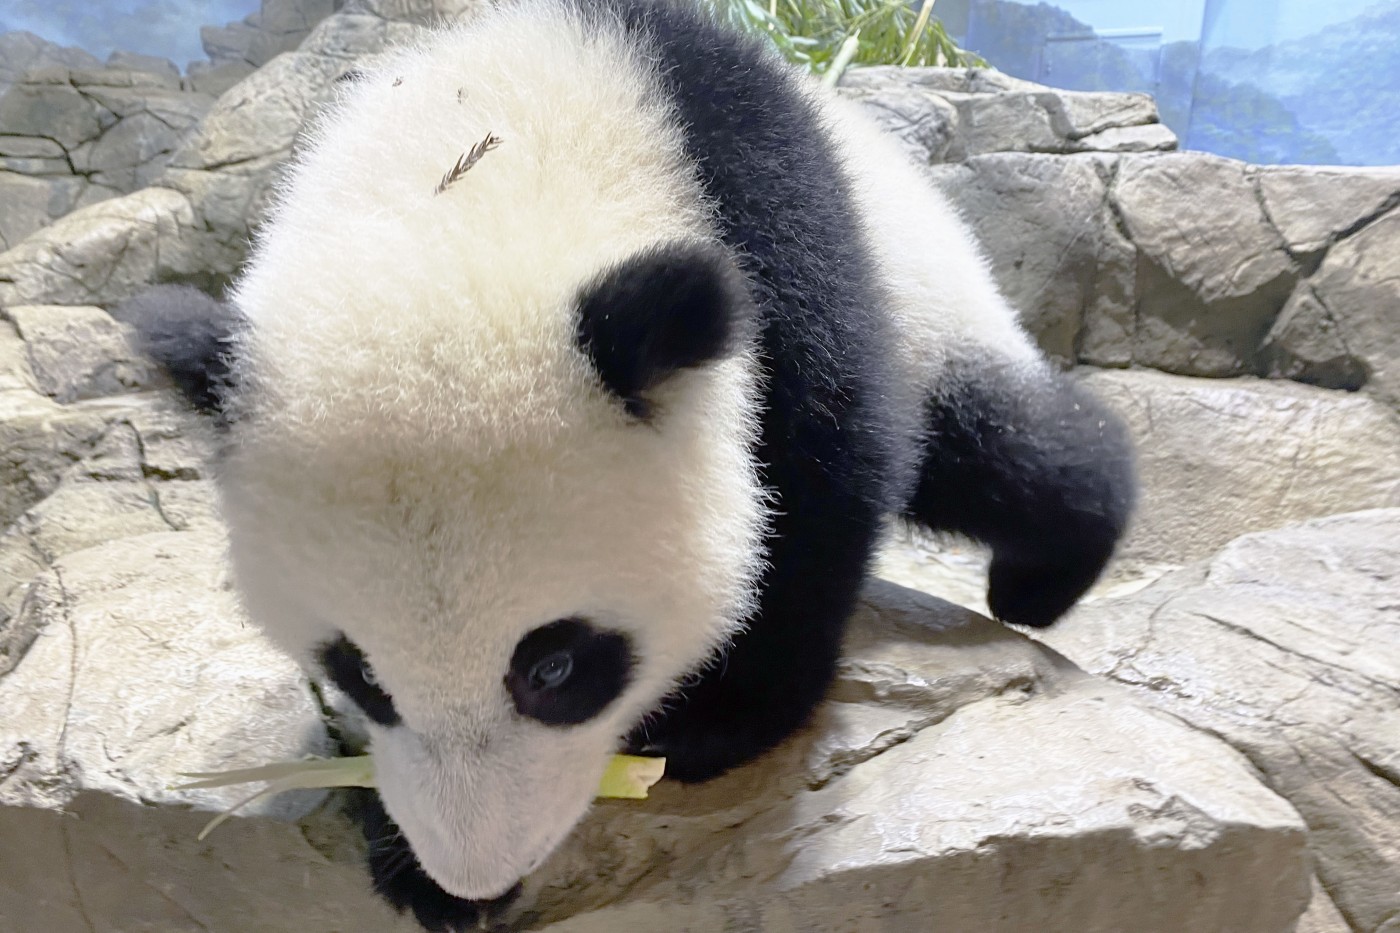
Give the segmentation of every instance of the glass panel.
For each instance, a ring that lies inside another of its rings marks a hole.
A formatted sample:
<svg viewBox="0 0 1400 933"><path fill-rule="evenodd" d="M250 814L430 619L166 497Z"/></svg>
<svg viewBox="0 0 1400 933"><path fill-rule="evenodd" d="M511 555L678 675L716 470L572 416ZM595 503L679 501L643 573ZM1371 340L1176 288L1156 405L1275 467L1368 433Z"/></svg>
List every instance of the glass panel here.
<svg viewBox="0 0 1400 933"><path fill-rule="evenodd" d="M936 8L959 42L1009 74L1058 87L1083 90L1139 90L1155 94L1163 121L1181 137L1184 146L1263 163L1400 164L1400 36L1400 0L1162 0L1061 0L1057 4L1027 0L942 0Z"/></svg>

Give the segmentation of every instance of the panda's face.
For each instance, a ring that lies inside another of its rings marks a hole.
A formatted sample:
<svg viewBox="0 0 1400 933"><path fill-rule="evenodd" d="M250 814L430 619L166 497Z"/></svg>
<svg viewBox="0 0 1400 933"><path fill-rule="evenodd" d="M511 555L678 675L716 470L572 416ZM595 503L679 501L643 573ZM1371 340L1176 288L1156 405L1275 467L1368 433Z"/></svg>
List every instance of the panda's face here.
<svg viewBox="0 0 1400 933"><path fill-rule="evenodd" d="M319 390L278 394L253 374L220 471L236 581L251 616L282 646L325 672L368 718L380 796L428 874L449 893L473 899L498 897L544 860L590 806L604 768L626 734L729 638L748 610L763 554L764 500L753 460L755 364L747 349L668 372L662 363L630 359L604 330L639 284L619 273L584 290L564 312L577 321L599 308L586 348L571 342L514 348L510 368L458 376L442 369L420 378L413 368L438 362L383 347L362 372L321 376ZM390 406L366 386L389 385L399 397ZM638 345L668 350L677 342L663 334ZM666 296L687 294L684 282L666 287Z"/></svg>
<svg viewBox="0 0 1400 933"><path fill-rule="evenodd" d="M590 801L599 752L614 742L615 720L604 712L618 702L634 677L635 660L627 633L603 629L582 619L562 619L532 630L518 642L503 678L514 711L489 724L478 719L475 734L449 728L424 733L407 727L362 649L342 635L322 648L319 659L332 680L359 706L374 725L381 799L405 834L422 866L447 890L476 900L500 895L537 866L567 832ZM546 727L532 737L530 724Z"/></svg>

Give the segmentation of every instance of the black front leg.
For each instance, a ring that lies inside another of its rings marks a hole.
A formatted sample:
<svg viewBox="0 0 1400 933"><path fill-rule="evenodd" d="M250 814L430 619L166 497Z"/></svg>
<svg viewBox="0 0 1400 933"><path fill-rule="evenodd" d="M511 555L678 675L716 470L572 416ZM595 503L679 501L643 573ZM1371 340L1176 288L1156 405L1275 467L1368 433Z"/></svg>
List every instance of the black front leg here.
<svg viewBox="0 0 1400 933"><path fill-rule="evenodd" d="M632 753L666 756L666 776L686 782L704 781L745 763L776 746L804 725L824 696L833 678L847 621L855 606L878 535L880 512L874 504L853 495L846 495L822 482L788 483L770 544L769 567L761 586L760 609L726 652L664 702L661 710L639 725L627 739Z"/></svg>
<svg viewBox="0 0 1400 933"><path fill-rule="evenodd" d="M953 531L991 546L988 592L988 608L1001 621L1032 626L1048 626L1070 609L1101 574L1126 527L1136 497L1132 445L1121 421L1092 395L1059 372L987 358L951 371L929 405L924 464L917 489L906 515L934 530Z"/></svg>

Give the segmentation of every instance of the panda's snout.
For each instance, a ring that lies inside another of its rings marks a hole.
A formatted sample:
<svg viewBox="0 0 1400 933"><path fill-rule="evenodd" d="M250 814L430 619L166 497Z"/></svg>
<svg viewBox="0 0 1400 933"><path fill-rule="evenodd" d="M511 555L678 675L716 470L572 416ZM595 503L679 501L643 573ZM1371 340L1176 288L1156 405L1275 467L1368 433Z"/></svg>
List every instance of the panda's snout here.
<svg viewBox="0 0 1400 933"><path fill-rule="evenodd" d="M413 845L389 815L378 795L368 789L351 798L356 805L352 811L358 816L369 845L368 862L376 891L397 909L411 911L426 929L465 929L479 927L496 929L506 921L523 890L523 882L517 881L499 896L483 899L461 897L448 891L424 868Z"/></svg>

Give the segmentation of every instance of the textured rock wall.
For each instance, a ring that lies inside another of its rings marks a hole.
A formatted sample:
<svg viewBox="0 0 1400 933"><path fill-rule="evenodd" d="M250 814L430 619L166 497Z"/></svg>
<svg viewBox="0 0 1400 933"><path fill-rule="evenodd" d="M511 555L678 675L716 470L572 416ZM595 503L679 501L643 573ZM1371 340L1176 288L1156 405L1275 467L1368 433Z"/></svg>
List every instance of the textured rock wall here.
<svg viewBox="0 0 1400 933"><path fill-rule="evenodd" d="M1202 153L1172 152L1176 140L1160 125L1150 97L1127 94L1081 94L1053 90L995 74L931 69L914 73L878 68L856 72L845 82L847 93L863 102L915 157L930 164L934 179L962 209L987 244L997 278L1048 352L1063 362L1113 367L1149 367L1173 373L1213 377L1254 374L1344 389L1363 388L1394 409L1400 403L1400 168L1354 169L1251 165Z"/></svg>
<svg viewBox="0 0 1400 933"><path fill-rule="evenodd" d="M1062 361L1113 367L1148 367L1179 374L1216 377L1249 374L1291 379L1331 388L1364 389L1392 408L1400 406L1400 337L1400 169L1328 170L1251 166L1202 153L1054 155L1006 152L982 155L934 169L938 182L969 217L988 246L997 277L1047 351Z"/></svg>
<svg viewBox="0 0 1400 933"><path fill-rule="evenodd" d="M76 209L149 185L161 175L179 139L198 122L213 104L213 97L182 89L179 77L122 69L82 70L52 66L30 70L0 95L0 248L17 245L24 237Z"/></svg>
<svg viewBox="0 0 1400 933"><path fill-rule="evenodd" d="M1170 575L1139 594L1089 605L1041 638L1088 670L1133 687L1156 707L1240 749L1272 788L1289 799L1307 822L1322 890L1346 923L1325 929L1388 932L1400 929L1400 677L1400 509L1342 515L1238 539L1207 560Z"/></svg>

